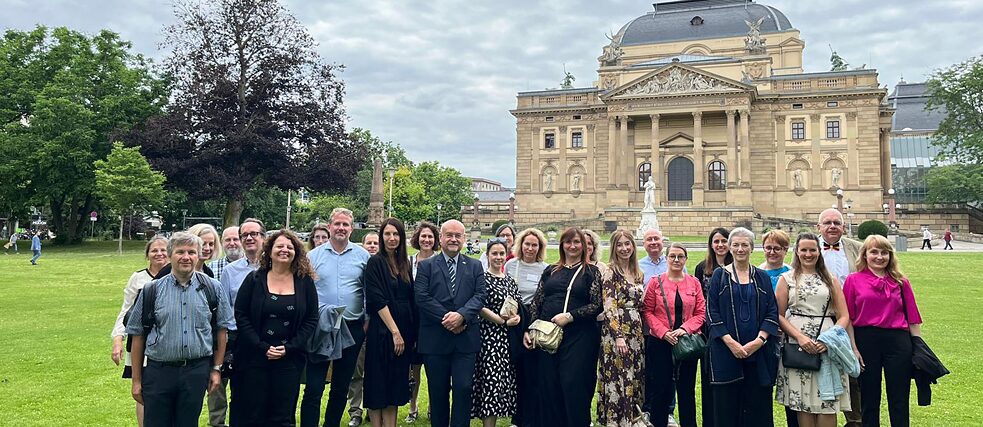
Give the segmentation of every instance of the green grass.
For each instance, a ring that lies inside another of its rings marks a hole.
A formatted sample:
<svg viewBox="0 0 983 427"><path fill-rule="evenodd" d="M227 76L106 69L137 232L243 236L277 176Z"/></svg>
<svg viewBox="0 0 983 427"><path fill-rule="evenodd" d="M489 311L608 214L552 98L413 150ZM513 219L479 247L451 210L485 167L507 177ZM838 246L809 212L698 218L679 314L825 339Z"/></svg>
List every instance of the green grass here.
<svg viewBox="0 0 983 427"><path fill-rule="evenodd" d="M124 256L115 255L115 242L98 242L70 248L46 247L37 267L31 267L28 254L0 256L0 336L4 344L0 349L0 420L2 426L59 426L63 425L110 426L133 425L133 402L129 395L129 381L119 378L120 371L109 358L111 344L109 334L120 304L122 289L131 272L143 267L142 246L139 242L127 242ZM912 426L936 425L967 426L983 424L983 411L977 403L983 401L983 368L979 366L979 304L983 299L983 291L974 272L983 262L983 254L963 253L902 253L898 258L912 281L925 323L923 330L927 340L953 373L934 388L933 406L918 408L912 388ZM689 264L691 271L704 253L695 253ZM426 392L421 392L421 415L426 411ZM780 407L776 405L776 420L784 420ZM399 418L401 424L408 408L402 407ZM557 250L551 250L549 261L557 259ZM881 417L887 423L886 402ZM415 425L426 425L428 420L422 418ZM755 253L757 263L761 260L760 251Z"/></svg>

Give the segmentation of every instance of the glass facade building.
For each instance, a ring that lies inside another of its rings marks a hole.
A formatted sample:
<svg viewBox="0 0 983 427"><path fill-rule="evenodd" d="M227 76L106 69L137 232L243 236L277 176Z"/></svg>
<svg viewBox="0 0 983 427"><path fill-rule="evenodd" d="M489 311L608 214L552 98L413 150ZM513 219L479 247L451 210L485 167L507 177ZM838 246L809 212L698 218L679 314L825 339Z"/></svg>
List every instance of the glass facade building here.
<svg viewBox="0 0 983 427"><path fill-rule="evenodd" d="M891 138L890 137L893 187L896 193L896 202L903 204L917 204L924 203L927 192L925 177L928 171L933 165L939 149L931 144L932 135L945 115L945 111L926 111L927 98L926 83L908 83L901 81L887 99L896 112L893 118Z"/></svg>

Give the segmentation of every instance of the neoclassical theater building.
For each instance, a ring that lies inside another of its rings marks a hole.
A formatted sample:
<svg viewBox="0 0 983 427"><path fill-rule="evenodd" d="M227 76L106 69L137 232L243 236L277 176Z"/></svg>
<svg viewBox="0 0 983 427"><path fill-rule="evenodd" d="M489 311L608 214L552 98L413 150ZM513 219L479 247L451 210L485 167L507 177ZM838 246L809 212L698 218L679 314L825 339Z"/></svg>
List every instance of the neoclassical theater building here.
<svg viewBox="0 0 983 427"><path fill-rule="evenodd" d="M891 177L890 140L893 110L886 102L887 89L879 83L877 71L863 68L834 72L804 72L803 65L804 42L788 18L774 7L743 0L687 0L658 3L611 35L598 60L598 78L593 87L518 93L516 108L510 111L517 121L516 223L535 224L573 220L600 221L632 229L638 225L647 180L653 180L659 219L667 233L701 234L718 225L767 225L782 221L813 221L819 212L836 204L839 189L857 216L886 220L882 207L890 198Z"/></svg>

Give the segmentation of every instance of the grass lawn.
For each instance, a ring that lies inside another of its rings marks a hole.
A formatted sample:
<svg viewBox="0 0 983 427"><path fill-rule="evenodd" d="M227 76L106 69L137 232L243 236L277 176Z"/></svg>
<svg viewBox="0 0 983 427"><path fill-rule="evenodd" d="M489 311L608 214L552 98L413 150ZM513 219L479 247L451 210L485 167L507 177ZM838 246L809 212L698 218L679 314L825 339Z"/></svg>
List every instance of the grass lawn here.
<svg viewBox="0 0 983 427"><path fill-rule="evenodd" d="M132 400L129 395L129 382L120 378L121 369L111 363L109 334L120 305L122 289L131 272L144 267L141 243L128 241L124 256L116 255L114 242L98 242L70 248L45 248L38 266L32 267L29 262L30 255L23 250L20 255L0 255L0 335L5 343L0 353L0 426L60 426L65 425L110 426L134 425ZM983 424L983 387L983 368L979 368L979 305L983 300L983 291L967 266L983 265L983 254L951 253L900 253L901 265L912 281L925 323L924 336L953 373L933 389L933 406L918 408L912 387L912 425L970 426ZM703 253L694 253L688 268L693 269ZM421 394L421 416L426 410L426 394ZM776 420L784 420L780 407L775 405ZM408 408L402 407L399 418L401 424ZM557 259L557 250L551 250L549 260ZM422 416L416 425L427 425L428 421ZM881 419L887 424L886 402ZM761 262L760 250L754 259Z"/></svg>

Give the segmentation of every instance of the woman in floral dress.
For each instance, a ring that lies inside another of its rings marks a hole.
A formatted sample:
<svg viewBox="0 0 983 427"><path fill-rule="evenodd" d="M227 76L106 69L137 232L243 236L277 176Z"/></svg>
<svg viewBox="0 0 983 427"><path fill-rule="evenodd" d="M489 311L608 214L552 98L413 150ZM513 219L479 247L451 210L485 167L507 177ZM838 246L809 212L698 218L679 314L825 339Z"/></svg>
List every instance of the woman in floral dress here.
<svg viewBox="0 0 983 427"><path fill-rule="evenodd" d="M509 329L520 324L520 318L518 314L502 316L501 311L507 297L517 304L521 300L516 282L504 273L504 266L507 255L506 241L502 238L494 238L489 241L486 251L489 265L484 277L486 284L486 292L485 305L479 313L482 320L480 324L481 348L477 360L473 383L471 416L482 420L483 426L494 427L498 417L507 417L515 415L517 390L516 381L516 373L509 350Z"/></svg>
<svg viewBox="0 0 983 427"><path fill-rule="evenodd" d="M599 373L600 389L597 411L598 424L605 426L630 426L632 420L638 417L644 397L644 338L642 330L642 318L640 310L643 304L644 278L637 261L635 241L627 230L620 229L612 233L608 269L604 274L602 289L604 319L602 323L601 350Z"/></svg>

